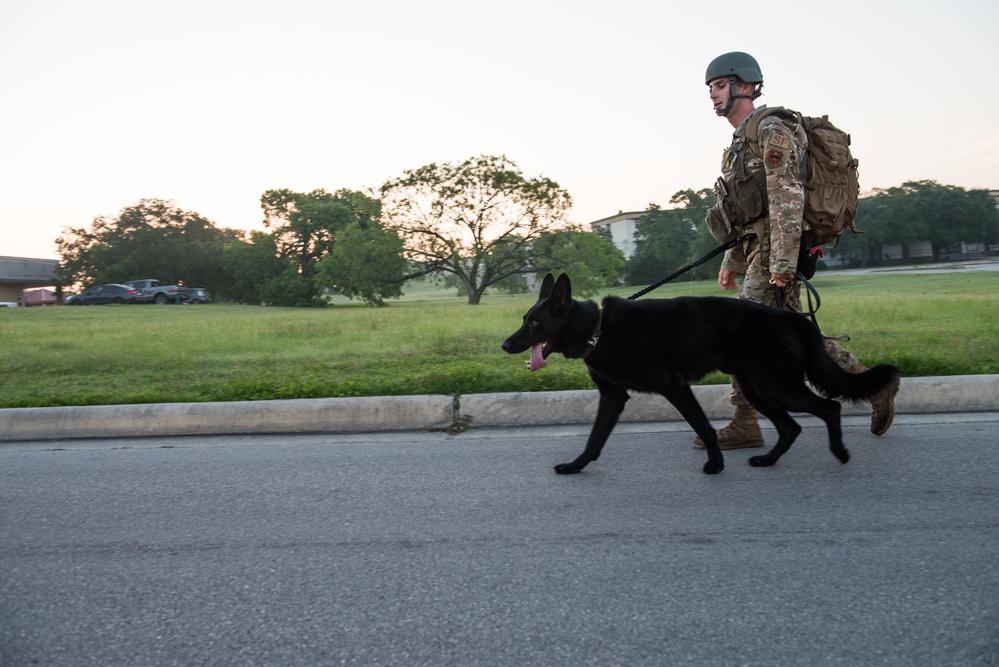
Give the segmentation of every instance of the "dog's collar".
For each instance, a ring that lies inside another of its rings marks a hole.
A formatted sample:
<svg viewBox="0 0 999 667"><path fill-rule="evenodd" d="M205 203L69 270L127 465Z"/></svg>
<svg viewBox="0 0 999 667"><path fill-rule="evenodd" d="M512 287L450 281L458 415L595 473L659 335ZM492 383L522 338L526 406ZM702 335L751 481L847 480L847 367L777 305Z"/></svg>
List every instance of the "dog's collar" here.
<svg viewBox="0 0 999 667"><path fill-rule="evenodd" d="M598 307L598 322L595 330L586 343L582 358L585 360L591 352L595 350L599 342L601 336L602 314L602 309Z"/></svg>

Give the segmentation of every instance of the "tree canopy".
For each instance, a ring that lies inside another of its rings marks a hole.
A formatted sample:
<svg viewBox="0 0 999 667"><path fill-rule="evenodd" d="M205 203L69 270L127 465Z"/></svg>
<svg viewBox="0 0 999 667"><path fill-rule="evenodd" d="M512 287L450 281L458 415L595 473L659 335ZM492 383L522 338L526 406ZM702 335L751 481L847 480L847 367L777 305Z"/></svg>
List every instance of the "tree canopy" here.
<svg viewBox="0 0 999 667"><path fill-rule="evenodd" d="M858 204L857 225L865 233L858 235L845 234L843 246L848 253L859 254L858 260L865 262L880 262L880 251L882 244L900 244L904 247L919 241L929 241L932 247L934 260L939 260L956 244L962 242L969 243L992 244L999 240L999 212L989 192L983 189L968 190L956 186L942 185L934 181L908 181L901 186L876 190L873 195L861 198Z"/></svg>
<svg viewBox="0 0 999 667"><path fill-rule="evenodd" d="M632 284L649 284L699 258L717 246L703 222L706 212L716 201L714 193L708 189L695 191L689 189L675 193L668 202L673 208L663 209L655 204L650 204L648 210L639 220L636 227L636 249L628 264L629 278ZM684 277L689 280L706 278L716 273L721 260L715 260L695 269Z"/></svg>
<svg viewBox="0 0 999 667"><path fill-rule="evenodd" d="M455 275L464 286L470 304L478 304L485 289L516 274L534 271L530 247L542 234L559 228L571 203L570 195L554 181L544 177L526 178L518 167L506 157L482 155L455 165L450 163L432 164L404 172L402 177L387 181L381 188L383 220L403 238L406 258L423 274L442 272Z"/></svg>
<svg viewBox="0 0 999 667"><path fill-rule="evenodd" d="M583 297L593 296L600 289L618 284L624 274L626 263L623 252L614 245L613 241L596 233L588 232L579 227L570 227L565 229L542 234L532 247L533 261L538 274L566 272L572 279L573 293Z"/></svg>
<svg viewBox="0 0 999 667"><path fill-rule="evenodd" d="M66 228L56 242L61 259L59 271L61 284L66 286L117 283L144 278L153 278L172 283L180 281L192 286L213 285L222 279L220 260L225 245L242 236L243 232L218 227L197 213L180 210L173 202L156 199L142 199L138 204L124 208L117 217L96 216L89 228Z"/></svg>
<svg viewBox="0 0 999 667"><path fill-rule="evenodd" d="M405 279L427 275L448 274L471 304L477 304L491 285L512 291L525 290L524 275L564 271L572 275L575 288L583 296L617 283L626 269L631 284L649 284L704 255L717 246L702 220L716 198L710 189L678 191L664 208L652 203L637 223L635 252L627 263L610 239L564 222L571 196L553 180L540 176L528 179L509 158L482 155L462 162L425 165L386 182L377 194L349 190L297 192L286 189L268 190L260 197L266 231L250 233L218 227L197 213L182 210L170 201L146 198L114 215L96 217L88 228L67 227L56 241L60 255L59 283L65 287L148 278L207 287L224 301L292 306L323 305L330 290L377 306L401 295ZM990 245L999 242L999 212L989 190L967 190L930 181L909 181L898 187L877 190L859 201L856 224L866 233L846 236L838 250L848 263L880 263L883 244L931 243L935 260L962 250L960 242ZM721 257L690 271L684 279L714 278Z"/></svg>
<svg viewBox="0 0 999 667"><path fill-rule="evenodd" d="M323 305L324 290L334 288L352 298L359 297L369 304L384 305L384 299L401 295L401 286L407 266L400 253L401 244L393 231L384 229L379 220L381 209L380 201L362 193L343 189L333 193L320 189L307 193L299 193L284 189L266 191L261 198L265 227L271 230L274 251L285 264L277 274L270 277L257 289L257 296L268 303L293 306Z"/></svg>

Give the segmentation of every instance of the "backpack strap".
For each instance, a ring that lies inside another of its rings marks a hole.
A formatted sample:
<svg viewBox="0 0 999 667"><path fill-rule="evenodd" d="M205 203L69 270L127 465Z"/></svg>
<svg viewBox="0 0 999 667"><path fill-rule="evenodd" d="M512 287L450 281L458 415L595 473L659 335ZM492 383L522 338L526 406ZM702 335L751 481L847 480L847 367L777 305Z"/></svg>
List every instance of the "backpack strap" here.
<svg viewBox="0 0 999 667"><path fill-rule="evenodd" d="M758 144L759 132L759 125L766 117L777 114L785 118L800 120L800 114L782 107L771 107L763 106L750 116L747 122L745 135L749 144L750 149L759 157L762 157L761 151Z"/></svg>

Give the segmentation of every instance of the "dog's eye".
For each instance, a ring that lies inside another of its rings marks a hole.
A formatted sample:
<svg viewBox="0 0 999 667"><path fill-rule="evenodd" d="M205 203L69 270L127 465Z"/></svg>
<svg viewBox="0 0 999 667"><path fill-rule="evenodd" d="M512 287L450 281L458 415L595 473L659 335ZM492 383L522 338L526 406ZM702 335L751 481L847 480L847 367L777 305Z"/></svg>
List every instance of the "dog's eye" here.
<svg viewBox="0 0 999 667"><path fill-rule="evenodd" d="M534 328L538 326L539 322L536 320L530 320L528 323L529 328Z"/></svg>

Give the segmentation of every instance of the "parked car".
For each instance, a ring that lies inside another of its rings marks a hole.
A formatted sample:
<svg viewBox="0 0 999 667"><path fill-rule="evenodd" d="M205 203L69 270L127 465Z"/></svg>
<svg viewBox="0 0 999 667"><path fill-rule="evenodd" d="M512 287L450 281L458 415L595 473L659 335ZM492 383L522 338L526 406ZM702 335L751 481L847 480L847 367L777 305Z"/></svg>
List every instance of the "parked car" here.
<svg viewBox="0 0 999 667"><path fill-rule="evenodd" d="M128 281L124 284L136 290L135 297L135 303L154 303L159 305L184 302L189 289L182 285L168 285L154 279L143 279L139 280Z"/></svg>
<svg viewBox="0 0 999 667"><path fill-rule="evenodd" d="M185 303L190 304L201 304L210 303L212 300L211 296L206 288L188 288L188 295Z"/></svg>
<svg viewBox="0 0 999 667"><path fill-rule="evenodd" d="M91 288L77 295L72 295L66 299L65 305L99 305L112 303L117 304L134 303L136 290L126 285L118 284L103 284Z"/></svg>
<svg viewBox="0 0 999 667"><path fill-rule="evenodd" d="M18 307L18 304L15 302L0 302L0 307Z"/></svg>

